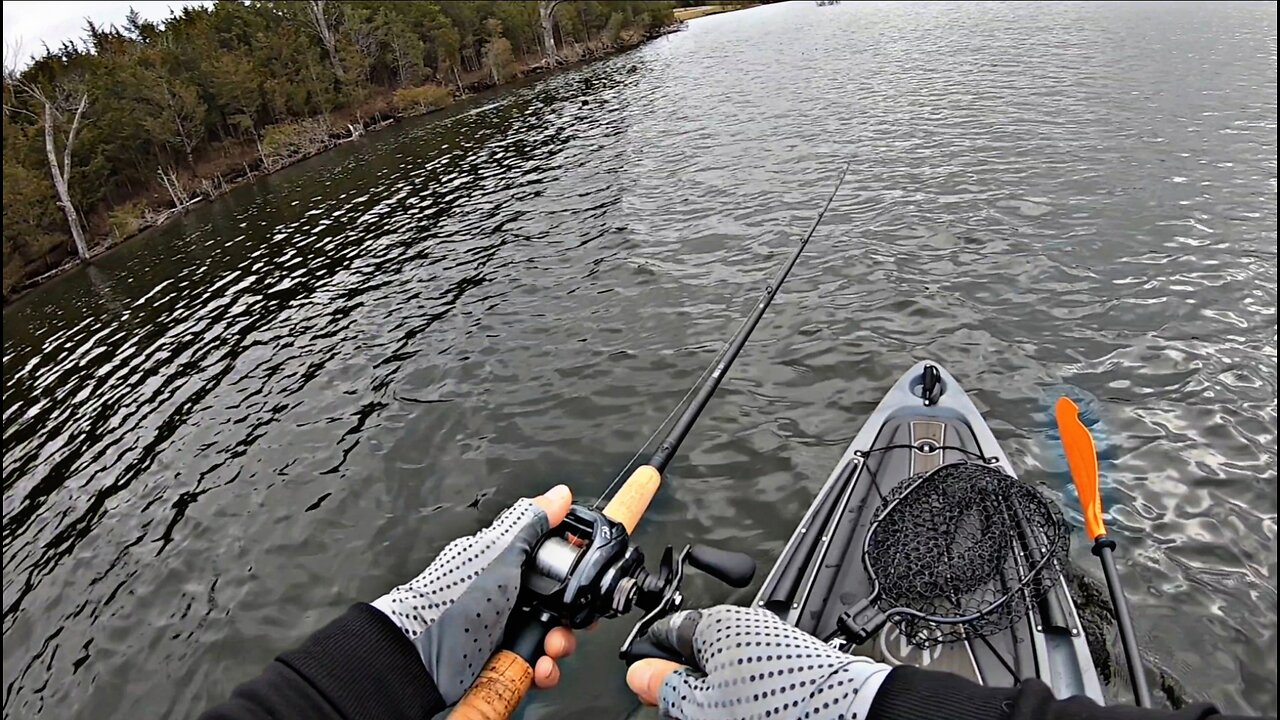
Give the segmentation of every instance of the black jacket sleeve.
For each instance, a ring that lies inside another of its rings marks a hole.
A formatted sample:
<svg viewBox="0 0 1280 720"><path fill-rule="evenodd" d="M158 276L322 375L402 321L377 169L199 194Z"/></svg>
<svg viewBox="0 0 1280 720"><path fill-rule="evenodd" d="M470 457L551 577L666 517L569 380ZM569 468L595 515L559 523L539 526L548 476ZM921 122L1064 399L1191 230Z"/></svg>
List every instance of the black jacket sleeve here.
<svg viewBox="0 0 1280 720"><path fill-rule="evenodd" d="M305 718L317 720L416 720L433 716L446 706L415 648L386 616L367 604L358 604L308 638L298 649L280 655L257 677L238 686L227 701L201 714L201 720L277 720L281 718ZM988 688L948 673L900 667L893 669L879 689L867 720L1140 720L1233 720L1204 703L1176 711L1149 710L1120 706L1103 707L1083 697L1056 700L1048 685L1029 679L1016 688Z"/></svg>
<svg viewBox="0 0 1280 720"><path fill-rule="evenodd" d="M1057 700L1048 686L1037 680L1025 680L1017 688L992 688L982 686L950 673L923 670L910 667L898 667L891 671L877 692L867 720L922 720L926 718L946 718L950 720L1232 720L1208 704L1197 704L1177 711L1144 709L1127 706L1101 706L1084 697Z"/></svg>
<svg viewBox="0 0 1280 720"><path fill-rule="evenodd" d="M227 701L204 712L200 720L261 720L287 718L305 718L317 720L418 720L432 716L446 707L434 682L410 641L383 613L366 604L358 604L308 638L299 648L280 655L257 677L238 686Z"/></svg>

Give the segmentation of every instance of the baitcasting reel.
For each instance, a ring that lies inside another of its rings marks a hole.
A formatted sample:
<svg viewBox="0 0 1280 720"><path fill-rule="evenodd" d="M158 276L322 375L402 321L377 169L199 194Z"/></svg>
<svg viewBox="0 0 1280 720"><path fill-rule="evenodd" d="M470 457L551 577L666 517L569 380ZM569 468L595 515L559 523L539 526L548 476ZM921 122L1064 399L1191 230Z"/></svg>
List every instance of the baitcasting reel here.
<svg viewBox="0 0 1280 720"><path fill-rule="evenodd" d="M656 573L645 569L643 552L631 541L624 526L599 511L574 504L563 522L539 540L526 567L519 606L545 626L562 625L583 629L598 620L621 616L635 607L647 612L627 637L620 654L628 663L642 657L668 657L663 651L644 640L643 635L654 622L679 609L683 599L680 589L686 563L733 587L747 587L755 572L755 562L747 555L700 545L686 546L675 559L671 546L666 547Z"/></svg>

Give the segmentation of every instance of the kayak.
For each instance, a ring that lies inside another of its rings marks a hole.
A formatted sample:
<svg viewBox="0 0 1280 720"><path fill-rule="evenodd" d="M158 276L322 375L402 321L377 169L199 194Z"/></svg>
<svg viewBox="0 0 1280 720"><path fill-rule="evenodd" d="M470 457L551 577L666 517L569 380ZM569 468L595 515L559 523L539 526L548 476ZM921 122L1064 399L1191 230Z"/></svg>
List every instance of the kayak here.
<svg viewBox="0 0 1280 720"><path fill-rule="evenodd" d="M1036 678L1050 686L1057 697L1084 695L1102 704L1101 687L1074 601L1061 577L1021 620L993 635L947 642L923 649L912 645L892 622L855 647L835 631L843 611L872 594L872 583L861 554L869 527L887 493L900 483L944 465L963 462L983 463L1013 476L1015 472L985 421L958 382L937 363L919 362L900 378L866 420L813 502L766 579L754 602L787 622L846 651L887 663L950 672L988 686L1013 687L1026 678Z"/></svg>

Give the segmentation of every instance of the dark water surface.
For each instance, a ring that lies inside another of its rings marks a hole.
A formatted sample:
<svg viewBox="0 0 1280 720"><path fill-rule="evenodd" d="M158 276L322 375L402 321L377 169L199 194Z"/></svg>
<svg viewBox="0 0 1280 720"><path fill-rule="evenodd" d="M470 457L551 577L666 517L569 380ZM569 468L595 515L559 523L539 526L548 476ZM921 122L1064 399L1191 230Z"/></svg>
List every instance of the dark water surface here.
<svg viewBox="0 0 1280 720"><path fill-rule="evenodd" d="M1238 711L1276 711L1276 5L836 5L800 2L704 18L642 49L373 136L243 189L24 298L4 313L3 699L6 718L188 717L346 607L411 577L454 535L474 530L513 499L567 479L584 495L599 493L693 382L819 205L842 161L853 167L824 225L683 451L639 538L649 548L701 538L773 559L867 411L913 359L937 358L965 383L1024 476L1043 480L1074 504L1049 424L1050 400L1064 389L1084 397L1100 428L1110 519L1143 646L1190 694ZM615 622L583 641L560 690L538 695L526 717L621 716L631 708L614 651L627 626ZM724 600L722 590L693 582L694 601ZM1081 541L1073 556L1094 577L1100 576Z"/></svg>

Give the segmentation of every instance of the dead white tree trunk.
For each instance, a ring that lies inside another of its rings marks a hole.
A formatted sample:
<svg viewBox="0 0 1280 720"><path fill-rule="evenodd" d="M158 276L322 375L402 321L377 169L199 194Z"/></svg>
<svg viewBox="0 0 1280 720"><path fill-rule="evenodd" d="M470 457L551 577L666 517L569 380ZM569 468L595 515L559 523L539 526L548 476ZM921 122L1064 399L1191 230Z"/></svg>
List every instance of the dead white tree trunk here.
<svg viewBox="0 0 1280 720"><path fill-rule="evenodd" d="M270 161L261 142L261 138L255 135L255 141L264 172L270 172L272 169ZM252 177L252 173L250 173L250 177Z"/></svg>
<svg viewBox="0 0 1280 720"><path fill-rule="evenodd" d="M157 174L165 188L170 194L173 200L175 208L181 208L188 204L189 199L185 191L178 180L175 169L171 168L166 172L165 168L161 167L157 169Z"/></svg>
<svg viewBox="0 0 1280 720"><path fill-rule="evenodd" d="M332 28L326 16L325 0L309 0L306 4L306 13L312 30L319 36L327 51L334 75L341 81L345 81L345 74L342 68L337 54L336 39Z"/></svg>
<svg viewBox="0 0 1280 720"><path fill-rule="evenodd" d="M61 168L57 159L55 137L55 123L58 115L53 102L44 101L45 137L46 150L52 178L59 198L59 205L63 208L80 261L89 261L90 254L81 226L79 215L71 199L69 188L72 152L76 135L85 109L88 103L88 93L82 93L65 141Z"/></svg>
<svg viewBox="0 0 1280 720"><path fill-rule="evenodd" d="M22 89L42 107L42 118L37 118L43 122L46 154L51 176L58 199L57 204L63 209L79 260L86 262L91 258L79 213L72 201L69 187L75 139L88 104L88 93L82 90L75 105L75 112L64 137L62 160L58 159L57 146L58 124L65 122L65 115L69 113L76 94L63 87L54 88L52 96L35 84L18 79L13 68L6 66L5 73L12 88ZM6 105L6 111L18 112L36 118L34 114L20 108Z"/></svg>
<svg viewBox="0 0 1280 720"><path fill-rule="evenodd" d="M555 10L562 0L539 0L538 7L542 33L544 55L553 64L558 55L554 37Z"/></svg>

